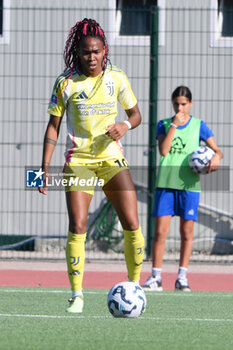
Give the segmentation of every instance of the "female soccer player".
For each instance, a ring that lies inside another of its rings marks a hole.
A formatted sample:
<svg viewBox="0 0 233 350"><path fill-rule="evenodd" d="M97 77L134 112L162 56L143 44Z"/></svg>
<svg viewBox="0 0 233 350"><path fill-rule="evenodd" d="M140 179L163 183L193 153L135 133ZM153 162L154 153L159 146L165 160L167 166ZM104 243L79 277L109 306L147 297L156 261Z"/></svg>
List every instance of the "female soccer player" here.
<svg viewBox="0 0 233 350"><path fill-rule="evenodd" d="M58 137L61 122L65 111L67 116L67 139L66 146L64 176L67 181L66 192L66 198L69 220L69 228L66 252L67 267L72 291L72 297L67 312L81 313L83 309L82 283L84 270L86 230L88 211L94 192L94 183L89 181L94 177L101 179L103 191L116 210L123 228L125 244L125 256L129 280L135 282L139 281L144 252L144 240L138 219L136 194L126 161L124 157L120 140L129 129L137 127L141 122L141 115L129 82L125 74L118 68L110 64L108 56L108 46L104 32L100 26L95 20L86 18L72 26L67 39L64 52L65 70L57 79L54 86L48 110L50 117L44 139L42 166L46 179L49 175L49 166ZM118 100L124 109L128 117L124 122L116 123ZM46 185L38 191L44 194L48 193Z"/></svg>
<svg viewBox="0 0 233 350"><path fill-rule="evenodd" d="M204 122L189 115L193 101L191 92L188 87L182 86L178 86L172 94L172 102L175 113L173 117L159 121L157 131L157 136L159 151L161 156L156 188L153 216L155 216L155 233L153 245L152 274L143 285L144 289L162 291L162 281L161 276L163 256L165 249L165 244L169 231L171 219L174 215L180 216L180 230L181 242L179 268L178 275L175 285L175 290L190 291L190 289L187 278L187 269L192 251L194 222L198 220L198 209L200 194L200 180L199 175L195 174L188 165L188 160L189 156L200 144L200 140L203 140L208 146L214 150L215 154L209 163L209 172L216 171L220 164L220 160L223 156L213 137L213 133Z"/></svg>

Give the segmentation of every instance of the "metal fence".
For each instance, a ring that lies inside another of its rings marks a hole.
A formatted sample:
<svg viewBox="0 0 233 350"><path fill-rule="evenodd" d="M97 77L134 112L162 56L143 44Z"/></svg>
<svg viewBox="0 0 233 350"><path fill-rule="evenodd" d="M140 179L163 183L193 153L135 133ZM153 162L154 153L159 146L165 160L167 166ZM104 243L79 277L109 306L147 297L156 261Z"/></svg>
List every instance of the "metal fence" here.
<svg viewBox="0 0 233 350"><path fill-rule="evenodd" d="M233 243L232 148L231 136L232 130L232 88L233 68L232 64L233 37L229 28L227 36L220 29L220 20L215 9L188 9L176 8L159 10L157 27L154 22L158 8L144 11L142 21L151 21L152 37L148 35L148 27L138 26L139 33L132 32L123 24L138 19L139 10L126 10L120 13L114 8L76 7L56 7L52 2L50 7L35 7L18 5L3 9L4 18L10 19L8 28L6 21L2 30L2 42L0 42L0 69L1 81L0 85L1 113L0 117L1 133L0 185L1 189L0 216L0 258L57 259L66 257L64 251L68 221L63 191L50 191L47 197L40 196L36 190L26 190L26 176L25 168L36 169L40 166L43 137L48 118L47 105L55 79L63 70L63 49L69 29L79 20L85 17L95 18L105 30L110 47L110 56L112 63L126 72L136 95L143 118L142 125L125 136L122 140L127 158L132 167L132 174L137 188L139 218L147 244L147 257L149 259L153 234L153 219L151 219L151 204L153 196L153 179L148 185L148 174L150 179L151 159L158 163L155 141L151 149L151 142L156 135L155 121L172 115L170 96L175 87L181 84L189 85L193 93L194 103L192 114L204 120L214 132L217 141L224 154L223 166L227 169L227 176L219 175L213 181L210 175L204 180L214 184L202 192L199 213L199 221L195 227L194 249L192 260L211 262L233 262ZM106 200L101 190L96 192L91 204L88 221L87 259L123 259L123 244L121 227L113 209ZM170 234L167 241L165 260L176 260L179 256L179 223L175 217L172 221ZM62 167L65 142L65 123L63 123L58 143L53 157L52 166ZM157 62L157 71L151 75L151 62ZM119 110L119 120L124 120L124 112ZM156 43L156 47L150 48L150 42ZM215 185L224 182L225 187Z"/></svg>

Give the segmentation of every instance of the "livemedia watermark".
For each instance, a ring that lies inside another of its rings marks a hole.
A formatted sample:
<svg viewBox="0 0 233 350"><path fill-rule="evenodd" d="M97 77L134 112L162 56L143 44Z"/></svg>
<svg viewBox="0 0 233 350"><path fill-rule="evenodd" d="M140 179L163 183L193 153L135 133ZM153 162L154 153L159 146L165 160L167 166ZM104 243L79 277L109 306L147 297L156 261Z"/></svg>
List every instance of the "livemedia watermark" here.
<svg viewBox="0 0 233 350"><path fill-rule="evenodd" d="M104 184L104 180L100 179L96 176L86 177L74 176L74 174L64 173L61 171L63 170L56 167L52 167L48 177L45 176L45 172L41 169L31 169L26 167L26 189L37 189L40 187L45 187L49 190L62 190L66 188L66 187L70 187L74 186L81 189L87 189L95 187L103 188Z"/></svg>
<svg viewBox="0 0 233 350"><path fill-rule="evenodd" d="M64 173L63 167L51 166L49 170L49 178L45 178L45 173L40 167L30 166L25 166L25 190L38 190L39 187L46 187L50 191L60 191L73 186L80 190L101 190L105 184L105 180L98 177L89 167L81 166L73 167L74 173ZM204 175L200 175L201 187L201 191L206 191L221 192L230 191L230 168L227 166L222 166L215 172ZM154 184L156 187L156 179L158 172L158 167L136 166L130 166L129 169L134 185L122 182L121 190L133 190L136 186L136 190L142 190L146 193L148 190L148 182L149 176L154 179ZM182 173L182 167L175 167L167 166L165 171L170 172L175 174ZM117 166L107 168L107 171L117 174L119 167ZM119 191L119 186L114 184L107 189ZM174 182L177 180L174 176ZM123 166L120 170L124 170ZM78 177L73 174L78 174ZM189 190L187 187L185 190Z"/></svg>

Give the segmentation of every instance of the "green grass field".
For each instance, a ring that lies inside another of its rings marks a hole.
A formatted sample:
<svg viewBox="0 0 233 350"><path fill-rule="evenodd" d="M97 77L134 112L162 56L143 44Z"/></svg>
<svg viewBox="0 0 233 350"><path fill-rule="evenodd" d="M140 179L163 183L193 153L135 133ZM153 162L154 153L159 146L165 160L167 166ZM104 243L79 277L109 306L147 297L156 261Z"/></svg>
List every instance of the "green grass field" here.
<svg viewBox="0 0 233 350"><path fill-rule="evenodd" d="M233 294L229 293L209 292L193 292L189 293L169 292L147 292L147 308L145 313L137 319L117 319L112 317L107 308L107 290L84 290L85 301L84 312L79 315L66 314L65 310L70 293L69 289L11 288L1 287L0 292L0 349L19 350L64 350L68 349L97 350L107 349L128 350L146 349L181 350L204 349L233 350Z"/></svg>

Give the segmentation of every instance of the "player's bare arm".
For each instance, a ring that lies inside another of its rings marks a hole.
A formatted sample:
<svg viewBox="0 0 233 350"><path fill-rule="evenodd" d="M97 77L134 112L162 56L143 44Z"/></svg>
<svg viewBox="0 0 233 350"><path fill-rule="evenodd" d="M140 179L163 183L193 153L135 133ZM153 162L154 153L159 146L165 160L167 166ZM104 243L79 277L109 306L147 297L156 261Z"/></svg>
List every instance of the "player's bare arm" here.
<svg viewBox="0 0 233 350"><path fill-rule="evenodd" d="M220 161L223 157L223 154L216 143L214 137L209 137L206 141L207 145L215 152L214 156L212 157L208 165L207 163L207 166L209 166L209 172L217 171L220 165Z"/></svg>
<svg viewBox="0 0 233 350"><path fill-rule="evenodd" d="M133 128L132 129L137 127L141 122L141 115L137 104L132 108L130 109L125 111L128 117L128 120L127 120L130 124L128 125L124 122L111 125L107 128L107 133L109 137L116 141L123 137L129 129ZM131 124L131 128L130 126Z"/></svg>
<svg viewBox="0 0 233 350"><path fill-rule="evenodd" d="M160 154L160 155L165 156L168 154L171 148L173 139L175 134L176 128L181 125L182 125L188 120L189 116L188 117L182 112L177 112L175 116L173 121L166 135L160 135L157 137L158 141L158 146Z"/></svg>
<svg viewBox="0 0 233 350"><path fill-rule="evenodd" d="M51 115L48 124L45 134L44 140L43 153L42 164L41 169L45 172L44 177L45 186L43 187L39 187L39 192L43 194L47 194L46 182L48 181L49 175L49 167L51 160L57 141L59 133L62 118L60 117L55 116Z"/></svg>
<svg viewBox="0 0 233 350"><path fill-rule="evenodd" d="M159 147L159 151L162 156L166 156L169 152L171 148L175 132L177 127L186 124L190 118L189 112L193 102L192 99L190 100L184 96L177 96L172 100L173 108L175 112L175 114L174 118L166 135L162 135L158 137Z"/></svg>
<svg viewBox="0 0 233 350"><path fill-rule="evenodd" d="M188 120L189 116L182 112L177 112L179 113L176 113L172 123L166 135L162 135L158 136L158 144L160 155L165 156L168 154L171 148L173 139L175 134L176 128L181 125L186 124L184 123Z"/></svg>
<svg viewBox="0 0 233 350"><path fill-rule="evenodd" d="M175 133L177 127L184 124L186 119L190 118L188 117L187 116L185 120L185 114L182 112L177 112L175 116L173 121L166 135L160 135L157 137L158 141L158 146L160 154L160 155L165 156L169 153L170 149L171 149L172 143Z"/></svg>
<svg viewBox="0 0 233 350"><path fill-rule="evenodd" d="M167 134L165 135L159 135L157 138L158 142L158 146L160 154L160 155L165 156L168 154L171 148L171 147L175 132L175 128L171 127L170 127Z"/></svg>

